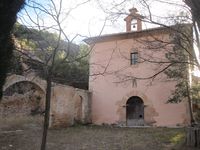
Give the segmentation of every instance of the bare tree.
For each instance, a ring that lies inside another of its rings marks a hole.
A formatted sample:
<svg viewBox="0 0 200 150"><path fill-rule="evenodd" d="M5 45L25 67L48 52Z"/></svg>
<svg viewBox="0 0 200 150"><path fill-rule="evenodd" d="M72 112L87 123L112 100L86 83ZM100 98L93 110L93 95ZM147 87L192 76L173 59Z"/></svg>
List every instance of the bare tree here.
<svg viewBox="0 0 200 150"><path fill-rule="evenodd" d="M26 19L20 18L23 21L27 21L28 18L31 27L36 29L40 32L36 32L38 33L48 31L54 32L57 35L54 40L54 43L51 43L51 41L39 40L37 42L38 46L37 44L38 49L35 51L40 51L40 53L43 59L39 62L38 63L43 67L44 75L47 84L46 89L46 98L45 111L43 131L43 136L41 146L41 150L45 150L46 148L47 133L49 125L50 108L51 100L51 92L53 75L55 71L57 65L56 63L56 59L61 52L63 54L62 59L59 63L69 63L69 64L77 61L87 56L89 54L85 54L85 56L78 56L71 58L71 54L74 50L73 44L72 43L74 39L78 37L78 34L76 35L71 39L70 40L68 36L63 29L62 22L69 16L70 12L74 10L76 8L90 1L88 0L87 0L78 4L73 8L64 13L63 10L63 2L64 1L60 0L59 3L55 3L55 1L51 0L42 4L41 4L35 1L29 1L26 6L25 11L26 15L28 15ZM32 17L29 13L27 9L31 9L34 13L35 18ZM69 43L67 45L63 46L63 42ZM48 24L44 21L49 21L49 24ZM49 20L44 20L46 19L43 17L45 17ZM42 45L47 45L46 47Z"/></svg>

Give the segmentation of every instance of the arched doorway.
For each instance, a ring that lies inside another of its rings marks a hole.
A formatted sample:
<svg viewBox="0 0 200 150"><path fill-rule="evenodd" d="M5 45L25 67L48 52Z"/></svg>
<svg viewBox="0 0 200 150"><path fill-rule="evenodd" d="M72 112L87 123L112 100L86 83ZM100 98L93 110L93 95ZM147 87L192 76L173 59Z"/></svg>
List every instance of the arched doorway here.
<svg viewBox="0 0 200 150"><path fill-rule="evenodd" d="M144 104L143 100L139 97L135 96L130 97L127 101L126 106L126 121L128 126L140 126L144 125Z"/></svg>

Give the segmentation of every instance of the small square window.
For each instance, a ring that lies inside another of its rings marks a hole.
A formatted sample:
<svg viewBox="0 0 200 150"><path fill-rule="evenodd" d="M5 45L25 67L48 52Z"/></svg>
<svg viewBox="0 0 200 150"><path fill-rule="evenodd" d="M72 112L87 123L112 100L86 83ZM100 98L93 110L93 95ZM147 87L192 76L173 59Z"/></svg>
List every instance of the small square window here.
<svg viewBox="0 0 200 150"><path fill-rule="evenodd" d="M138 63L138 52L135 52L131 53L131 64L133 65Z"/></svg>

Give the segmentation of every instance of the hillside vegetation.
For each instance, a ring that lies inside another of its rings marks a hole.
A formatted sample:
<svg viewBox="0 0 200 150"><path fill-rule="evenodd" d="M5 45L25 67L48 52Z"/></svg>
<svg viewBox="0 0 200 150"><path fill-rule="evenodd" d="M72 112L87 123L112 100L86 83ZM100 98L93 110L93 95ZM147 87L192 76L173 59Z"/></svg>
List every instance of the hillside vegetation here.
<svg viewBox="0 0 200 150"><path fill-rule="evenodd" d="M66 41L62 40L59 40L57 33L51 33L45 30L40 31L32 28L27 27L16 22L13 32L16 47L15 56L12 61L12 65L10 68L10 73L21 74L21 75L28 70L34 70L40 77L44 78L43 64L47 63L49 58L52 54L55 49L57 50L55 62L55 68L53 72L53 81L59 83L70 85L79 88L88 89L88 69L89 71L88 59L89 49L87 45L77 45L71 42Z"/></svg>

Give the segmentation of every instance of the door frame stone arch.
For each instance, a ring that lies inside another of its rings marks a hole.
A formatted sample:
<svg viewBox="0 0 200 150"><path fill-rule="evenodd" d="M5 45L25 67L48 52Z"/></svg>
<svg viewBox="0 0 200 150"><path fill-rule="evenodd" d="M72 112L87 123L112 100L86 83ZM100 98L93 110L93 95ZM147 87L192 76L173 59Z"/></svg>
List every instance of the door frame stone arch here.
<svg viewBox="0 0 200 150"><path fill-rule="evenodd" d="M130 97L134 97L135 96L139 97L143 100L144 106L144 121L146 125L154 125L152 124L156 122L155 121L154 117L157 116L158 116L158 114L155 109L152 102L151 101L144 93L140 91L139 91L136 90L132 91L128 93L119 101L117 103L118 106L117 113L119 117L119 124L125 125L126 127L126 105L127 101Z"/></svg>

